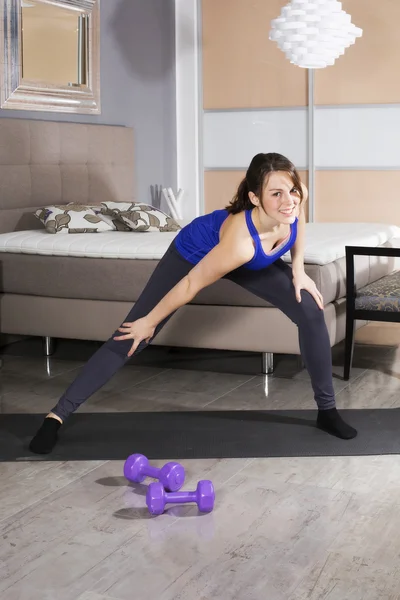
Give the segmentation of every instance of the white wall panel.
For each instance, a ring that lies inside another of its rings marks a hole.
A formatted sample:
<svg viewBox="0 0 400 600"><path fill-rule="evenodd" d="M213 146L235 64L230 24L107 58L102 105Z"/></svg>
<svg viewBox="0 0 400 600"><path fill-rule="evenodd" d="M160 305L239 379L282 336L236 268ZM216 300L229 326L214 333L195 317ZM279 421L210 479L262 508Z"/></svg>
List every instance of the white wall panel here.
<svg viewBox="0 0 400 600"><path fill-rule="evenodd" d="M373 169L395 167L400 168L400 107L387 105L374 107L336 107L324 108L315 106L315 168L368 168Z"/></svg>
<svg viewBox="0 0 400 600"><path fill-rule="evenodd" d="M307 167L307 108L285 110L225 111L205 112L203 121L204 165L206 169L246 168L254 155L260 152L277 152L286 156L300 169Z"/></svg>

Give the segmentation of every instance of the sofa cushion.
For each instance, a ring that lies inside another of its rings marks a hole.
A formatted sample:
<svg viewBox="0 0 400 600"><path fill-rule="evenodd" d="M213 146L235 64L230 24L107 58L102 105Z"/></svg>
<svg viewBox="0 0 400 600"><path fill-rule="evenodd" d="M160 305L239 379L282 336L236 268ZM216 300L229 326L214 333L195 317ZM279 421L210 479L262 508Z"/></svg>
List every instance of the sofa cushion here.
<svg viewBox="0 0 400 600"><path fill-rule="evenodd" d="M383 312L400 312L400 270L369 284L358 291L355 301L355 308L359 310L367 310Z"/></svg>
<svg viewBox="0 0 400 600"><path fill-rule="evenodd" d="M41 208L35 211L34 214L43 224L47 232L52 234L93 233L111 231L116 228L111 223L105 222L103 218L94 212L94 207L72 203L64 205L52 205Z"/></svg>
<svg viewBox="0 0 400 600"><path fill-rule="evenodd" d="M104 217L108 217L116 229L139 232L153 232L157 231L166 232L173 232L178 231L181 227L174 219L162 211L150 205L137 203L125 203L103 202L99 211ZM120 223L125 227L119 227Z"/></svg>

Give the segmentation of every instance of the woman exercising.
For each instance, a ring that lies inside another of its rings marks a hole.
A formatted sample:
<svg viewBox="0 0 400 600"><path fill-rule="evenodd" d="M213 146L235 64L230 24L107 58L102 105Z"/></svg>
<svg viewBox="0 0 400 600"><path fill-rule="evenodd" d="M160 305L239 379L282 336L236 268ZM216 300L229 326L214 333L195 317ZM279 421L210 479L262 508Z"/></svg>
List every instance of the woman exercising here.
<svg viewBox="0 0 400 600"><path fill-rule="evenodd" d="M154 338L176 310L191 301L200 290L223 278L227 278L282 310L298 326L301 355L310 376L318 411L316 425L321 429L340 438L349 439L357 435L357 431L344 422L336 409L332 378L331 348L323 313L323 299L314 282L305 274L303 261L305 228L304 203L307 197L307 190L293 164L284 156L274 153L259 153L253 159L229 207L196 218L180 231L157 266L141 295L121 326L112 336L90 359L45 419L29 446L32 452L42 454L50 453L56 443L59 429L66 419L100 388L133 356L145 348ZM279 257L291 250L292 268Z"/></svg>

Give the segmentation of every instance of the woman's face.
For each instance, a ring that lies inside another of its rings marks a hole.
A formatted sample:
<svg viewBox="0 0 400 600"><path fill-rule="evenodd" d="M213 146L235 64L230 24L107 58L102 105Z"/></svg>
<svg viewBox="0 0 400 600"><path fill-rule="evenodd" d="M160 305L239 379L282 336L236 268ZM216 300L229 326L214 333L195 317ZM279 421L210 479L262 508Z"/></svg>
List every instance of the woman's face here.
<svg viewBox="0 0 400 600"><path fill-rule="evenodd" d="M278 171L270 174L265 180L262 192L261 203L267 215L280 223L286 224L290 224L294 222L295 218L299 216L299 205L301 200L299 191L295 186L289 174L282 171Z"/></svg>

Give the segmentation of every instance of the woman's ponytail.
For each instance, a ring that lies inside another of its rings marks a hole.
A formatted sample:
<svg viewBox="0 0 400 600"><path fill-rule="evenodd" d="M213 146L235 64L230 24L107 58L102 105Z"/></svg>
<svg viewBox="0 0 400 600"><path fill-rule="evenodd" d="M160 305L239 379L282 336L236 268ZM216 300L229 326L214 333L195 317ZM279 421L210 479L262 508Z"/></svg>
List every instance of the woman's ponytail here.
<svg viewBox="0 0 400 600"><path fill-rule="evenodd" d="M241 182L236 193L231 202L225 209L231 214L235 214L253 208L253 204L251 202L249 198L249 187L246 176Z"/></svg>

